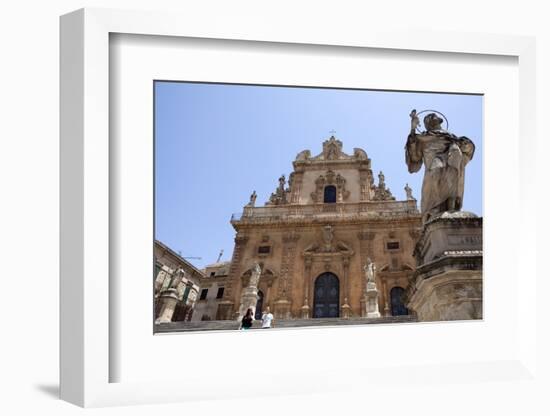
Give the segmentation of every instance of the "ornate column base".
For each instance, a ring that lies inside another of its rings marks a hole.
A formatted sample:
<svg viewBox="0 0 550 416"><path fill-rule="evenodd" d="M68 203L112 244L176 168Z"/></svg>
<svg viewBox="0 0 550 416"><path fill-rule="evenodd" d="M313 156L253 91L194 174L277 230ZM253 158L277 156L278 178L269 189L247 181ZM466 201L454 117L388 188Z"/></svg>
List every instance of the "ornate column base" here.
<svg viewBox="0 0 550 416"><path fill-rule="evenodd" d="M306 304L304 304L301 308L301 318L304 319L310 319L310 309L308 305Z"/></svg>
<svg viewBox="0 0 550 416"><path fill-rule="evenodd" d="M247 310L251 307L253 315L254 315L256 311L256 306L258 299L258 292L257 288L253 287L249 287L244 289L242 293L240 306L237 314L235 314L238 320L239 320L245 315Z"/></svg>
<svg viewBox="0 0 550 416"><path fill-rule="evenodd" d="M483 291L482 272L483 255L482 250L482 219L471 213L459 211L460 212L447 212L427 223L415 248L415 256L417 260L417 266L414 282L409 286L407 307L416 313L419 321L434 321L482 319L482 295Z"/></svg>
<svg viewBox="0 0 550 416"><path fill-rule="evenodd" d="M391 311L387 302L386 303L384 309L384 316L388 317L391 316Z"/></svg>
<svg viewBox="0 0 550 416"><path fill-rule="evenodd" d="M274 315L275 319L291 319L291 314L290 310L291 306L291 302L287 299L282 298L284 299L279 299L274 302Z"/></svg>
<svg viewBox="0 0 550 416"><path fill-rule="evenodd" d="M379 318L381 315L379 311L378 300L378 291L375 287L374 289L367 289L366 294L366 318Z"/></svg>
<svg viewBox="0 0 550 416"><path fill-rule="evenodd" d="M158 302L161 302L160 312L155 322L160 323L171 322L178 302L178 294L176 289L167 289L161 293Z"/></svg>
<svg viewBox="0 0 550 416"><path fill-rule="evenodd" d="M341 308L341 315L343 319L349 319L351 315L351 308L346 302Z"/></svg>

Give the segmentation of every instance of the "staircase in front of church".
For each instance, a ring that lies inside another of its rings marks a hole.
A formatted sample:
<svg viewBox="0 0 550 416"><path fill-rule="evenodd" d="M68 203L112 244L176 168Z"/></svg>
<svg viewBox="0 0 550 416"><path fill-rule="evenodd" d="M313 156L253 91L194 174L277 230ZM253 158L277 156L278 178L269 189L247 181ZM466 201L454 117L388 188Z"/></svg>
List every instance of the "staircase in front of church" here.
<svg viewBox="0 0 550 416"><path fill-rule="evenodd" d="M305 319L275 320L274 329L287 328L318 327L329 327L351 325L380 324L389 324L417 322L416 317L411 315L403 315L401 316L396 316L376 318L351 318L347 319L339 318L323 318ZM214 320L210 321L190 322L174 322L155 324L155 333L166 333L196 331L223 330L229 331L239 329L239 322L231 320ZM261 321L255 321L251 330L257 329L261 329Z"/></svg>

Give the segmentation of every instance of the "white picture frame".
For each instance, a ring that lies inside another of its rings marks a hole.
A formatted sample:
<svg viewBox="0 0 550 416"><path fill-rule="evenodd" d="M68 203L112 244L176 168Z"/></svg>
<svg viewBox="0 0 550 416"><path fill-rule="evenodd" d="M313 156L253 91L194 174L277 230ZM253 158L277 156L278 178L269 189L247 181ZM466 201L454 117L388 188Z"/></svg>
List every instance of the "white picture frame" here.
<svg viewBox="0 0 550 416"><path fill-rule="evenodd" d="M197 373L186 379L186 389L173 382L151 381L113 382L112 368L120 358L112 347L111 311L115 310L113 293L117 290L108 281L114 262L110 255L110 228L116 219L111 217L110 173L117 169L110 157L110 110L109 39L111 34L217 39L309 45L331 45L337 48L368 48L389 50L426 51L443 54L495 55L517 58L519 71L518 141L528 145L519 147L519 224L516 260L522 264L522 280L531 290L518 289L514 318L519 322L516 346L508 358L491 361L421 363L413 369L415 381L420 383L447 382L449 377L465 382L480 383L486 379L537 383L536 338L536 321L530 319L536 308L535 290L537 277L535 251L528 249L536 238L536 216L526 214L533 201L535 183L529 180L527 169L536 161L535 44L534 38L503 35L393 31L367 29L333 32L313 23L305 33L299 25L281 26L243 19L237 22L214 18L209 24L176 14L98 9L83 9L61 17L61 311L61 398L84 407L181 401L210 398L237 397L242 395L239 382L229 387L225 378L212 381ZM374 389L373 380L397 378L405 370L401 368L376 368L375 363L368 363L369 377L358 378L364 367L329 369L337 383L327 384L316 382L317 373L313 372L289 379L284 372L266 372L270 379L269 394L312 393L327 393L356 388L361 389L362 382ZM249 376L244 372L240 376L243 381ZM166 337L163 344L175 342ZM484 371L484 377L471 376ZM191 383L202 388L192 388Z"/></svg>

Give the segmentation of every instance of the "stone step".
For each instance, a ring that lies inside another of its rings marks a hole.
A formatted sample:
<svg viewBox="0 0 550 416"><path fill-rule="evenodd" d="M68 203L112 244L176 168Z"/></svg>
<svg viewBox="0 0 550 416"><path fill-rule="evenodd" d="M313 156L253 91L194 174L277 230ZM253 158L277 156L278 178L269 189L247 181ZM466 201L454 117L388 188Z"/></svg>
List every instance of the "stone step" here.
<svg viewBox="0 0 550 416"><path fill-rule="evenodd" d="M325 326L361 325L370 324L383 324L404 323L417 322L416 316L406 315L404 316L397 316L374 318L362 318L356 317L347 319L339 318L289 319L291 320L275 320L274 328L291 328L302 327ZM214 320L212 321L188 322L175 322L156 324L155 329L156 333L220 330L237 330L239 327L239 322L231 320ZM261 329L261 321L254 321L252 329Z"/></svg>

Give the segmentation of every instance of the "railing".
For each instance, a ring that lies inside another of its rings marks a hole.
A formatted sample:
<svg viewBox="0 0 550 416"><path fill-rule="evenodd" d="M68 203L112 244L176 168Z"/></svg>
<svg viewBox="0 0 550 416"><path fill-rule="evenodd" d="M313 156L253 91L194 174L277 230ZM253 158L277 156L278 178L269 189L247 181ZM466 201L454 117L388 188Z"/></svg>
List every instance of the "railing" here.
<svg viewBox="0 0 550 416"><path fill-rule="evenodd" d="M346 203L299 205L267 206L261 207L245 207L243 212L233 214L231 218L231 222L263 220L285 220L314 218L333 218L361 216L370 217L375 217L380 216L387 217L391 217L407 215L418 215L419 213L415 200L408 200L406 201L373 201L354 203Z"/></svg>

